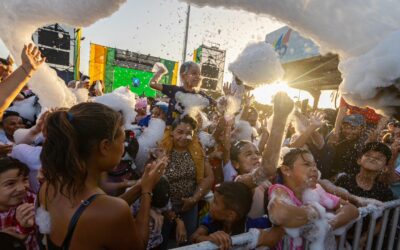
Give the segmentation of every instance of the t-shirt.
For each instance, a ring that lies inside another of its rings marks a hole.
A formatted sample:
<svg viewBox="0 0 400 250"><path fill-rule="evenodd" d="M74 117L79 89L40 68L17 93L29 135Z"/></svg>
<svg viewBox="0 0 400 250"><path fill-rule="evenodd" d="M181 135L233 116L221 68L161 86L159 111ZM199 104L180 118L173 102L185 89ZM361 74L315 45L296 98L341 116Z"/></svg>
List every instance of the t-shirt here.
<svg viewBox="0 0 400 250"><path fill-rule="evenodd" d="M206 214L200 224L200 226L201 226L207 229L208 234L210 234L214 233L218 231L223 231L223 224L220 222L213 220L209 213L207 214ZM245 232L244 230L245 226L244 225L242 226L236 227L230 235L235 235L240 234Z"/></svg>
<svg viewBox="0 0 400 250"><path fill-rule="evenodd" d="M343 174L336 180L335 184L340 187L344 188L352 194L362 197L375 199L384 202L389 201L394 199L393 193L392 192L390 188L385 186L384 184L378 181L375 182L371 190L365 190L359 187L356 181L356 175Z"/></svg>
<svg viewBox="0 0 400 250"><path fill-rule="evenodd" d="M164 94L170 98L168 106L167 120L166 123L167 125L171 125L174 120L174 114L176 111L175 107L176 103L176 101L175 96L177 92L190 93L195 94L199 94L208 99L211 105L215 106L215 101L204 93L203 91L195 92L196 91L191 92L180 86L170 85L163 84L162 93Z"/></svg>

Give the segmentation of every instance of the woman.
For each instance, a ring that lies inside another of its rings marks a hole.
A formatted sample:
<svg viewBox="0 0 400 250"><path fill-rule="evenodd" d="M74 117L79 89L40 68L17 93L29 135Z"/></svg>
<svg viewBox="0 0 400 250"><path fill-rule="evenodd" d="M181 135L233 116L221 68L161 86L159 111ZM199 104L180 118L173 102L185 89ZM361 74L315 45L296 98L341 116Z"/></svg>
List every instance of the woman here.
<svg viewBox="0 0 400 250"><path fill-rule="evenodd" d="M169 156L170 162L166 169L165 174L169 181L170 185L170 193L172 205L177 217L183 220L186 230L179 227L177 233L177 239L186 239L197 229L197 215L198 211L197 204L209 191L213 182L213 176L211 168L209 164L205 164L205 159L203 151L197 137L194 137L197 124L195 120L189 116L184 116L183 118L179 118L173 122L171 130L167 130L162 141L160 146L166 151ZM162 248L166 249L168 242L169 236L173 229L173 221L166 220L163 226L163 236L164 240ZM177 240L179 244L185 242Z"/></svg>
<svg viewBox="0 0 400 250"><path fill-rule="evenodd" d="M42 233L46 233L45 240L48 249L145 249L148 237L148 230L138 230L138 228L148 228L150 206L153 188L163 173L163 164L154 165L152 169L148 166L142 178L141 185L141 207L137 220L132 218L128 204L124 200L106 195L99 185L99 178L103 172L109 171L119 163L124 149L124 139L123 120L120 114L101 104L95 103L83 103L72 107L69 111L58 111L51 113L47 119L44 133L46 137L41 154L41 158L45 181L39 193L40 211L50 220L51 226L39 225Z"/></svg>

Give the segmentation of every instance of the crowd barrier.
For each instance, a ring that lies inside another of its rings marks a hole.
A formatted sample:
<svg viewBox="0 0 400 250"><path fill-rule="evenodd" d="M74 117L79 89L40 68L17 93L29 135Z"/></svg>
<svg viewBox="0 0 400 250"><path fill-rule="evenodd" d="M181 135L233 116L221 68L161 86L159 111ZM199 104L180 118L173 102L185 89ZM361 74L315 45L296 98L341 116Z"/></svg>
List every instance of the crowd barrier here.
<svg viewBox="0 0 400 250"><path fill-rule="evenodd" d="M400 250L400 223L399 219L400 211L400 199L384 203L384 207L377 208L372 206L359 208L360 216L358 220L345 226L345 230L337 237L339 237L337 249L351 249L356 250L360 249L360 240L362 232L363 224L369 222L367 240L364 249L368 250L373 249L379 250L383 249L396 250ZM244 233L232 237L232 249L246 249L245 246L249 245L253 238L250 233ZM216 250L220 248L211 242L202 242L200 243L177 248L174 250ZM285 236L283 247L283 249L289 249L289 245L287 243L290 236ZM348 230L353 227L354 225L354 233L349 241L347 237ZM377 223L380 224L379 230L376 234L375 230ZM306 244L306 249L308 249L308 244Z"/></svg>

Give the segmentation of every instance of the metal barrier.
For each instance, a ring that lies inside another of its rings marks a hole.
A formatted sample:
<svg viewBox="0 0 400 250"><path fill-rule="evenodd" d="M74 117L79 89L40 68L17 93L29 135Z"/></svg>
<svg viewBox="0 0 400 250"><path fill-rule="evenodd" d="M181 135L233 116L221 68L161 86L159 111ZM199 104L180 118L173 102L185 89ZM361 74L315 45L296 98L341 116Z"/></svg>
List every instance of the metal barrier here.
<svg viewBox="0 0 400 250"><path fill-rule="evenodd" d="M347 225L342 233L338 235L339 239L337 249L341 250L350 248L356 250L360 249L360 243L363 225L369 218L368 235L364 250L369 250L373 248L379 250L384 249L393 250L395 249L400 250L400 225L399 221L400 211L400 199L392 201L386 202L381 208L371 207L365 207L359 208L360 216L358 220ZM232 249L242 249L252 241L252 235L248 233L232 236ZM216 250L220 248L211 242L201 242L201 243L175 248L175 250ZM350 228L354 228L354 234L348 238L347 234ZM288 240L284 240L283 249L289 249L288 244L285 244ZM376 234L375 231L377 223L381 226ZM388 228L389 233L385 234ZM308 249L307 244L305 249ZM348 243L346 247L346 242Z"/></svg>

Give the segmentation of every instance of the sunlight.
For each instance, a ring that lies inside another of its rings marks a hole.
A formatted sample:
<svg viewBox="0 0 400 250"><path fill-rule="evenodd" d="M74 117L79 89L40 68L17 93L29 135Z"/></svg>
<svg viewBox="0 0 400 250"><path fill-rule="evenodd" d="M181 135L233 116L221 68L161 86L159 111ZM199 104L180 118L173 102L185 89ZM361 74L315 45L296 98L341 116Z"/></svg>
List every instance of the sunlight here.
<svg viewBox="0 0 400 250"><path fill-rule="evenodd" d="M282 91L287 93L294 101L307 99L307 98L311 101L313 100L311 95L308 92L302 91L289 87L286 82L285 82L280 81L275 83L261 86L253 90L252 93L253 94L256 101L262 104L266 104L271 105L272 103L272 98L277 92Z"/></svg>

